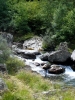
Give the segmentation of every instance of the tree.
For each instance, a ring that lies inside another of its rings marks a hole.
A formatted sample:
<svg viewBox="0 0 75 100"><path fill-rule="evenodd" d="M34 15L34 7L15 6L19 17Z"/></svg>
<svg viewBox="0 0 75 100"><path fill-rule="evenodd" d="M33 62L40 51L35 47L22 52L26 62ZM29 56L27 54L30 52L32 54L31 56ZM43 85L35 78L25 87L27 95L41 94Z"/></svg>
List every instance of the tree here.
<svg viewBox="0 0 75 100"><path fill-rule="evenodd" d="M7 27L8 21L9 20L8 15L9 15L8 12L7 0L0 0L0 31L5 31Z"/></svg>

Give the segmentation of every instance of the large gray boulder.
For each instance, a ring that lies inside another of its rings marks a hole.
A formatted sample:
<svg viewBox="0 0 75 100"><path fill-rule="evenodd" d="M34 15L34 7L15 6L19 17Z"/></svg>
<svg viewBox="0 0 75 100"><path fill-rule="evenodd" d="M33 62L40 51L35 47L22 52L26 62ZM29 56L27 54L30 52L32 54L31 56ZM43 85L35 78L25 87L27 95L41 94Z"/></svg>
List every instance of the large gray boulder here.
<svg viewBox="0 0 75 100"><path fill-rule="evenodd" d="M49 69L51 65L47 63L42 66L42 67L44 70L48 70Z"/></svg>
<svg viewBox="0 0 75 100"><path fill-rule="evenodd" d="M54 63L64 64L65 62L67 64L70 59L71 55L71 53L65 50L58 50L56 51L55 51L49 54L48 58L49 62Z"/></svg>
<svg viewBox="0 0 75 100"><path fill-rule="evenodd" d="M37 50L37 51L42 49L42 38L40 37L36 37L38 36L34 37L28 40L24 41L23 48L24 49Z"/></svg>
<svg viewBox="0 0 75 100"><path fill-rule="evenodd" d="M36 55L39 55L40 53L40 52L32 50L33 51L28 50L18 49L19 48L15 49L16 54L24 58L29 59L36 59Z"/></svg>
<svg viewBox="0 0 75 100"><path fill-rule="evenodd" d="M49 53L44 53L46 54L42 54L40 57L40 59L44 61L48 61L48 59Z"/></svg>

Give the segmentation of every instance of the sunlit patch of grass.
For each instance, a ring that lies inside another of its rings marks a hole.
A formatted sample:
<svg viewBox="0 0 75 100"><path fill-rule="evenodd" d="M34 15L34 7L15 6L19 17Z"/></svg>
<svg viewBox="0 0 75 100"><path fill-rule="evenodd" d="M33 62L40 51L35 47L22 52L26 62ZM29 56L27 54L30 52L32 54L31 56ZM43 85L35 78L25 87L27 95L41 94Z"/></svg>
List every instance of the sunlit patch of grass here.
<svg viewBox="0 0 75 100"><path fill-rule="evenodd" d="M8 92L4 94L2 98L2 100L22 100L24 99L20 99L22 98L17 96L11 92Z"/></svg>
<svg viewBox="0 0 75 100"><path fill-rule="evenodd" d="M70 87L72 88L69 88L65 91L60 94L63 96L63 100L75 100L75 88L74 87Z"/></svg>
<svg viewBox="0 0 75 100"><path fill-rule="evenodd" d="M22 81L24 82L24 84L28 85L30 88L36 91L45 91L50 89L51 87L51 83L48 81L47 83L47 79L45 82L45 78L44 80L41 76L34 74L36 73L25 72L27 71L21 71L23 72L19 72L16 77Z"/></svg>
<svg viewBox="0 0 75 100"><path fill-rule="evenodd" d="M34 100L33 93L33 92L29 87L25 85L18 79L14 76L11 76L7 79L5 79L6 83L7 83L8 91L3 94L2 96L2 100Z"/></svg>
<svg viewBox="0 0 75 100"><path fill-rule="evenodd" d="M17 88L16 84L11 80L6 80L6 82L7 86L10 91L14 92Z"/></svg>

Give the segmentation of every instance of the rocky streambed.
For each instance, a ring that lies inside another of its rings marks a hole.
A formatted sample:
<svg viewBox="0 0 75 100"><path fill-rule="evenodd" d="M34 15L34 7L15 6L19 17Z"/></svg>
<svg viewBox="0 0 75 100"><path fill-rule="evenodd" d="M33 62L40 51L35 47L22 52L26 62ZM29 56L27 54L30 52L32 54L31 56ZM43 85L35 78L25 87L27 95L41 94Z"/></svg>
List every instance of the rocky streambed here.
<svg viewBox="0 0 75 100"><path fill-rule="evenodd" d="M75 85L74 82L75 84L75 67L74 69L75 64L74 59L75 61L75 51L72 52L74 53L70 53L68 50L68 47L66 42L62 43L61 42L58 48L58 50L50 52L47 52L43 54L41 50L42 50L42 39L38 37L35 37L31 39L24 42L24 44L17 43L13 43L12 48L14 55L18 57L18 58L23 60L28 67L28 69L29 69L38 73L44 77L51 79L49 80L54 80L56 82L60 81L58 82L62 83L63 82L68 84L71 85Z"/></svg>

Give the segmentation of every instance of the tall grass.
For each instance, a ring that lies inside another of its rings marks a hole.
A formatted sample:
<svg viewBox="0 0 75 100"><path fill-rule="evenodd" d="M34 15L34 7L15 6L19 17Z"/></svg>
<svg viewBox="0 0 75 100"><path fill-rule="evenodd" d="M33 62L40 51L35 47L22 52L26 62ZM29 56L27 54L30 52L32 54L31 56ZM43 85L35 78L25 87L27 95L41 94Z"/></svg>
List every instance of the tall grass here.
<svg viewBox="0 0 75 100"><path fill-rule="evenodd" d="M51 83L47 82L47 80L45 81L46 80L40 77L40 76L35 74L35 73L26 72L25 70L25 72L23 71L21 72L19 72L16 77L22 81L23 81L25 85L27 85L32 89L36 91L45 91L50 89L51 87Z"/></svg>
<svg viewBox="0 0 75 100"><path fill-rule="evenodd" d="M43 78L37 74L31 72L21 71L22 72L18 72L15 76L10 76L9 74L9 77L5 78L5 83L6 81L9 90L2 95L2 100L75 100L75 87L67 86L65 87L64 85L64 88L60 87L62 86L56 83L54 84L49 80Z"/></svg>

